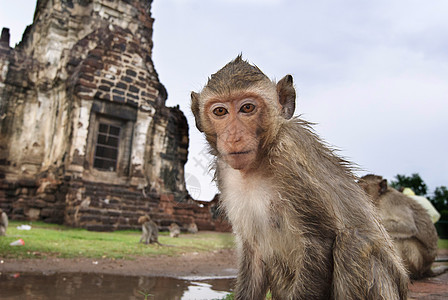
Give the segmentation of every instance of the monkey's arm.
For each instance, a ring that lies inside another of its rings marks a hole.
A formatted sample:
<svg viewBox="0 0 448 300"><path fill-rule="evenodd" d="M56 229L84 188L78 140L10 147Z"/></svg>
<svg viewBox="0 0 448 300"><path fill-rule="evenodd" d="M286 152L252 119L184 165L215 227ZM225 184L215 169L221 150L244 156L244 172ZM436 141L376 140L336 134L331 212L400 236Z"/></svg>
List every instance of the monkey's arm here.
<svg viewBox="0 0 448 300"><path fill-rule="evenodd" d="M240 251L239 264L239 273L237 278L237 282L235 290L235 300L252 299L265 299L268 287L268 283L265 271L265 265L258 250L250 246L248 242L242 241L242 251Z"/></svg>
<svg viewBox="0 0 448 300"><path fill-rule="evenodd" d="M2 212L0 208L0 235L5 235L8 225L8 218L6 214L7 213Z"/></svg>
<svg viewBox="0 0 448 300"><path fill-rule="evenodd" d="M5 230L8 226L8 218L6 213L2 212L1 215L1 220L0 224L4 226L5 228Z"/></svg>
<svg viewBox="0 0 448 300"><path fill-rule="evenodd" d="M389 249L384 249L384 243L371 240L372 232L368 232L364 233L356 229L346 230L339 232L334 242L333 255L334 262L333 281L333 293L334 299L354 300L355 299L378 300L378 299L389 300L407 299L406 290L407 292L408 279L403 269L400 269L399 258L394 251L391 242L387 243ZM376 235L377 239L385 238L380 235Z"/></svg>
<svg viewBox="0 0 448 300"><path fill-rule="evenodd" d="M148 231L145 225L146 223L142 225L142 235L139 242L140 244L143 241L147 242L146 241L146 239L148 235Z"/></svg>

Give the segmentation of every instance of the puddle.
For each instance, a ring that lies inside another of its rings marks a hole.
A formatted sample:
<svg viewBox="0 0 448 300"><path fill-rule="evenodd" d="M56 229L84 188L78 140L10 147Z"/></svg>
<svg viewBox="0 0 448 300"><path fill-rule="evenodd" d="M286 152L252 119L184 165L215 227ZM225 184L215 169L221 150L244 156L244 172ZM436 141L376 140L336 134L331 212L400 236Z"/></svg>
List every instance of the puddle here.
<svg viewBox="0 0 448 300"><path fill-rule="evenodd" d="M211 279L201 278L183 278L128 276L101 274L73 273L58 273L46 275L39 273L2 273L0 277L0 296L1 300L10 299L40 299L44 300L59 299L92 299L96 300L107 299L147 299L176 300L199 299L222 299L231 291L234 283L234 278L215 278Z"/></svg>

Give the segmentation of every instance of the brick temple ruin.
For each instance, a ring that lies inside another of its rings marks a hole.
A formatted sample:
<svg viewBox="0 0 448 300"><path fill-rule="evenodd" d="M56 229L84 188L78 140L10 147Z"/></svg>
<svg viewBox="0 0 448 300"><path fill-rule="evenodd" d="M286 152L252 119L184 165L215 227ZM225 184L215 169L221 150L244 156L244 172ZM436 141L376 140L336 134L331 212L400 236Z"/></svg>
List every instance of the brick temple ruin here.
<svg viewBox="0 0 448 300"><path fill-rule="evenodd" d="M185 187L184 168L187 158L189 141L187 120L178 107L166 107L167 91L160 82L152 60L152 43L153 21L150 11L152 0L38 0L32 25L27 27L20 43L13 48L9 44L9 30L3 27L0 44L0 207L14 220L39 220L95 230L108 230L138 228L137 217L147 213L164 229L174 221L184 226L193 221L202 229L217 229L211 212L215 203L200 203L191 199Z"/></svg>

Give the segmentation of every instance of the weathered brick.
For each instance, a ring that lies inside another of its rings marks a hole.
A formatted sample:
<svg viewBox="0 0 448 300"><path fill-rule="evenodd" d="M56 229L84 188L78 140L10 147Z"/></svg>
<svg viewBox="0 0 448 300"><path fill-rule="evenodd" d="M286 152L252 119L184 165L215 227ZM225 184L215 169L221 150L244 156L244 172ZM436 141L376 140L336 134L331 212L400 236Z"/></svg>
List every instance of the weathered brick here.
<svg viewBox="0 0 448 300"><path fill-rule="evenodd" d="M140 89L133 85L130 85L129 87L129 91L134 93L138 93L140 90Z"/></svg>
<svg viewBox="0 0 448 300"><path fill-rule="evenodd" d="M137 100L139 99L138 95L130 93L128 93L125 95L129 98L131 98Z"/></svg>
<svg viewBox="0 0 448 300"><path fill-rule="evenodd" d="M138 101L135 101L128 98L127 103L128 104L133 107L138 107Z"/></svg>
<svg viewBox="0 0 448 300"><path fill-rule="evenodd" d="M118 89L114 89L113 88L112 93L120 95L124 95L126 93L123 91Z"/></svg>
<svg viewBox="0 0 448 300"><path fill-rule="evenodd" d="M132 77L134 77L138 74L133 70L127 69L126 72L126 74Z"/></svg>
<svg viewBox="0 0 448 300"><path fill-rule="evenodd" d="M103 66L102 62L98 60L91 57L86 59L85 59L83 63L88 66L90 66L94 68L95 69L101 69Z"/></svg>
<svg viewBox="0 0 448 300"><path fill-rule="evenodd" d="M125 98L121 96L115 95L113 95L113 101L123 103L125 102Z"/></svg>
<svg viewBox="0 0 448 300"><path fill-rule="evenodd" d="M108 80L102 79L101 78L101 83L111 86L115 85L114 84L114 83Z"/></svg>
<svg viewBox="0 0 448 300"><path fill-rule="evenodd" d="M118 43L113 45L113 49L120 50L118 51L124 52L126 49L126 44L124 43Z"/></svg>
<svg viewBox="0 0 448 300"><path fill-rule="evenodd" d="M127 89L128 85L127 84L123 82L120 82L116 84L116 87L122 89Z"/></svg>
<svg viewBox="0 0 448 300"><path fill-rule="evenodd" d="M133 79L127 76L123 76L122 79L124 81L129 83L133 81Z"/></svg>

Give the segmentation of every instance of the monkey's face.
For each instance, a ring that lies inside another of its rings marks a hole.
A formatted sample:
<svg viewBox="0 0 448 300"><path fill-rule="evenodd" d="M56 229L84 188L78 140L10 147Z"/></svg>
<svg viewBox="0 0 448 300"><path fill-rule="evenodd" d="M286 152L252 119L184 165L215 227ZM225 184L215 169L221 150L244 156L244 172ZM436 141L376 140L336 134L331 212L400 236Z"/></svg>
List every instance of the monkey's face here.
<svg viewBox="0 0 448 300"><path fill-rule="evenodd" d="M262 131L262 127L265 105L263 100L255 97L243 97L243 98L220 100L210 100L205 104L204 113L210 127L208 128L209 134L213 136L216 140L216 149L220 157L231 167L235 169L244 171L253 168L257 161Z"/></svg>
<svg viewBox="0 0 448 300"><path fill-rule="evenodd" d="M295 107L295 93L292 76L287 75L276 84L265 75L256 67L251 65L239 56L216 73L212 75L204 89L199 93L191 92L191 108L195 118L197 128L206 134L206 138L213 150L212 154L216 155L231 167L238 170L247 171L257 167L257 164L270 143L275 139L280 125L284 120L292 117Z"/></svg>

